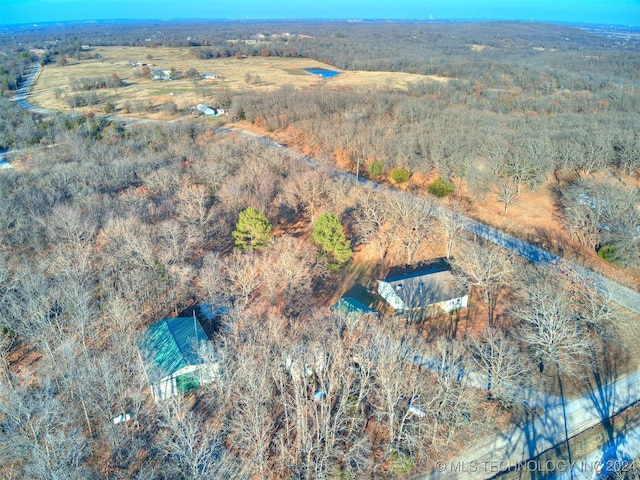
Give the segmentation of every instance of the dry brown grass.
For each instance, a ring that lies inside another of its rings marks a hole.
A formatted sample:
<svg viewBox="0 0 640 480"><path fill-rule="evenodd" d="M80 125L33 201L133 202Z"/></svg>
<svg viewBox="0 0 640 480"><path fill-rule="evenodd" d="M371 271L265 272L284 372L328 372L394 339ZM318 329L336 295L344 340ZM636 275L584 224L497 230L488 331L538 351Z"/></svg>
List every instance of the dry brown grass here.
<svg viewBox="0 0 640 480"><path fill-rule="evenodd" d="M127 101L143 101L157 103L173 100L179 108L209 101L212 95L221 91L239 92L256 90L266 92L276 90L284 86L303 89L326 85L337 88L351 88L372 91L382 88L406 89L410 84L422 80L447 81L440 77L391 72L375 72L343 71L318 61L306 58L256 57L241 58L224 58L204 60L194 58L186 48L104 47L97 47L86 53L93 55L100 54L103 60L93 58L80 60L70 59L68 65L51 64L44 67L36 80L32 92L32 103L45 108L63 111L72 110L65 104L64 97L73 93L69 88L70 80L76 78L107 77L114 73L124 81L125 87L114 90L102 90L97 92L120 108ZM153 68L169 69L173 67L178 72L185 72L192 67L202 73L214 73L221 78L200 81L198 89L190 79L182 79L165 82L136 77L133 73L140 68L129 66L129 61L138 61L151 64ZM303 68L324 68L343 72L338 76L327 80L304 72ZM260 77L260 81L255 83L245 81L246 74ZM98 110L102 107L98 105L86 110Z"/></svg>

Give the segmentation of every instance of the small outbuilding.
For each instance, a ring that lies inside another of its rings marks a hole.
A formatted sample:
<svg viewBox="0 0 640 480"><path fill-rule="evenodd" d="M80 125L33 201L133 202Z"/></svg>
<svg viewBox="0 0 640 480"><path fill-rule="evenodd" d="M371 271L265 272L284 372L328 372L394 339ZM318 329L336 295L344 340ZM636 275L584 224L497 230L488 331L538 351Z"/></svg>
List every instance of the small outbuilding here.
<svg viewBox="0 0 640 480"><path fill-rule="evenodd" d="M143 365L150 384L153 397L156 402L163 400L177 394L186 392L199 386L213 381L217 367L215 360L215 353L199 321L194 317L166 318L149 326L137 343Z"/></svg>
<svg viewBox="0 0 640 480"><path fill-rule="evenodd" d="M203 114L202 115L215 117L220 116L224 114L224 109L211 107L212 106L202 104L198 104L195 108Z"/></svg>
<svg viewBox="0 0 640 480"><path fill-rule="evenodd" d="M331 312L338 313L347 317L348 319L356 321L362 317L368 315L378 316L379 312L374 309L372 309L360 301L352 297L343 297L335 303L329 308Z"/></svg>
<svg viewBox="0 0 640 480"><path fill-rule="evenodd" d="M442 261L418 270L408 272L400 275L387 277L378 281L378 293L395 311L406 312L436 308L445 312L449 312L467 307L468 301L468 289L456 281L448 264Z"/></svg>

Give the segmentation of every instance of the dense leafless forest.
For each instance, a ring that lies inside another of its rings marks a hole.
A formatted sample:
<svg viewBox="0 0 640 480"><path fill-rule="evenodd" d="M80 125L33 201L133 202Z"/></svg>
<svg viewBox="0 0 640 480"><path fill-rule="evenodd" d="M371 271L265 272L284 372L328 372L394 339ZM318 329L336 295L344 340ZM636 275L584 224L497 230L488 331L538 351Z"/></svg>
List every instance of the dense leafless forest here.
<svg viewBox="0 0 640 480"><path fill-rule="evenodd" d="M553 181L560 221L577 249L600 250L602 260L632 278L640 262L638 195L640 52L632 36L542 24L230 23L102 24L27 28L0 32L0 149L16 150L16 170L0 171L0 474L4 478L251 478L342 479L397 478L426 472L478 439L531 415L519 396L534 389L557 393L557 385L578 394L594 376L610 376L634 363L627 339L638 332L632 315L613 306L580 280L520 259L465 235L456 215L428 216L430 202L461 212L493 191L508 210L521 193ZM302 92L285 86L274 94L216 91L218 103L263 132L285 139L291 150L191 122L129 124L97 116L33 116L9 101L31 63L85 55L81 45L188 46L197 58L243 55L311 57L343 69L400 71L442 76L449 82L417 82L406 91L382 86L377 91L323 87ZM389 314L354 319L327 308L357 280L372 291L391 266L424 262L447 255L458 281L471 289L471 307L455 313L409 320ZM214 320L203 320L216 353L216 380L186 394L154 404L135 341L156 320L191 311L203 303L220 307ZM362 186L332 170L335 165L375 180L394 169L439 179L445 189L409 187L406 194ZM335 214L348 242L340 249L317 240L317 225L328 213ZM483 389L462 380L460 371L478 371L490 379ZM260 215L260 226L241 224L249 206ZM320 161L318 169L298 159L298 151ZM127 413L132 420L114 425L113 418ZM416 361L416 355L433 359L429 367ZM261 43L227 42L259 38Z"/></svg>

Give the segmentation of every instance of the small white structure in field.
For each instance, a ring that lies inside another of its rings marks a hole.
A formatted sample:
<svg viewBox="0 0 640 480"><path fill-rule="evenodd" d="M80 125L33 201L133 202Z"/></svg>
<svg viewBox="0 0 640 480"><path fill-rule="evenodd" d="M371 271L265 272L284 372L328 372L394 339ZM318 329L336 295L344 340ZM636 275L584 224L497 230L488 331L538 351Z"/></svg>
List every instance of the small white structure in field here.
<svg viewBox="0 0 640 480"><path fill-rule="evenodd" d="M121 414L113 418L113 423L115 424L119 424L124 423L128 421L132 418L130 414L128 413L124 414Z"/></svg>
<svg viewBox="0 0 640 480"><path fill-rule="evenodd" d="M164 81L169 81L173 80L172 71L173 70L161 69L153 69L151 72L151 79L155 81L163 80Z"/></svg>
<svg viewBox="0 0 640 480"><path fill-rule="evenodd" d="M225 113L223 109L220 109L216 108L206 105L202 104L198 104L195 108L206 116L216 116L216 117L224 114Z"/></svg>

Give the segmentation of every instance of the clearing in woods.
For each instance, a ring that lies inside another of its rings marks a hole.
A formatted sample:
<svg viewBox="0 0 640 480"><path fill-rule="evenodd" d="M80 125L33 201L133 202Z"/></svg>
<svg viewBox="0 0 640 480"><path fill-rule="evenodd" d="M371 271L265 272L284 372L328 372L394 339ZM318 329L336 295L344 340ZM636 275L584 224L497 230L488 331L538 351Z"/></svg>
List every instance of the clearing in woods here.
<svg viewBox="0 0 640 480"><path fill-rule="evenodd" d="M336 88L351 87L373 91L379 88L391 88L405 89L412 83L429 79L436 81L448 81L441 77L395 72L343 71L327 64L307 58L256 57L199 59L190 54L188 48L104 47L94 47L84 52L88 58L82 59L67 58L69 64L62 66L57 63L44 66L34 85L30 100L33 104L44 108L62 111L72 111L65 101L66 97L80 92L73 92L69 86L72 79L118 76L124 83L123 87L116 89L103 89L95 91L104 102L109 101L119 110L127 100L159 103L172 100L180 108L201 103L208 103L218 93L226 92L235 93L254 90L269 92L288 86L298 89L327 85ZM152 69L174 70L176 79L169 81L156 81L136 75L142 67L131 67L130 62L146 63ZM305 72L304 68L316 68L337 71L341 74L327 79ZM194 80L181 77L190 69L195 69L201 74L214 74L218 78ZM74 110L98 111L102 109L102 104Z"/></svg>

